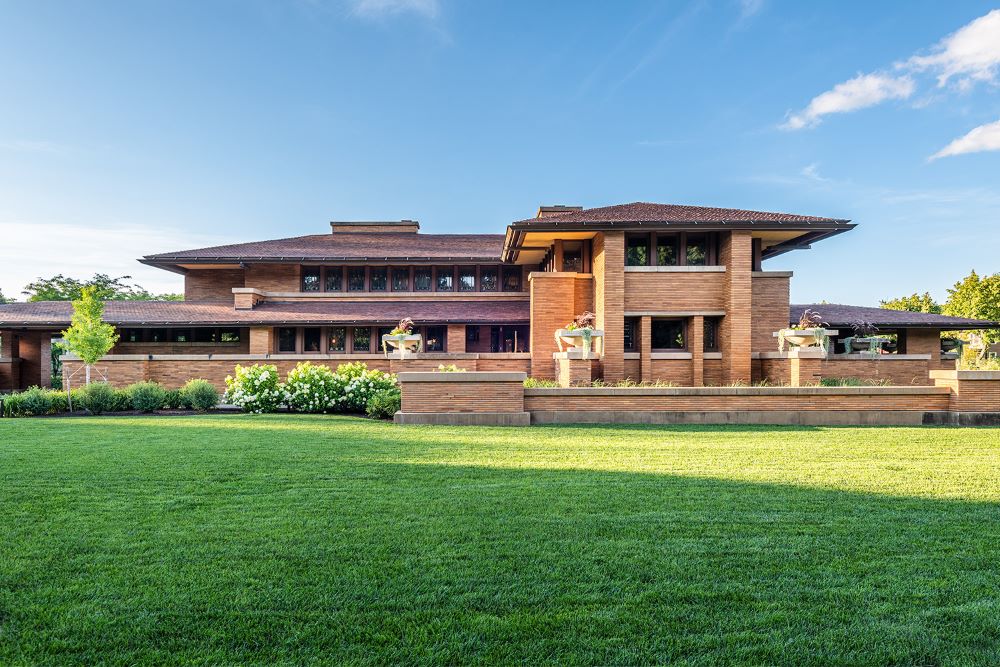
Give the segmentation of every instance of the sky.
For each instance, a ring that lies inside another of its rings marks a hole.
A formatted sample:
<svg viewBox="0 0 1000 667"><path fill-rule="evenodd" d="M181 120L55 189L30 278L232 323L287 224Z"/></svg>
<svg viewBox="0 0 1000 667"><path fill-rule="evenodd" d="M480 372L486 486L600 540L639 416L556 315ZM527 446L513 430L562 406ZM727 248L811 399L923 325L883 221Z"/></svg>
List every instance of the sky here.
<svg viewBox="0 0 1000 667"><path fill-rule="evenodd" d="M792 300L876 305L880 299L927 290L942 300L948 287L973 269L986 274L1000 272L1000 4L980 2L779 2L775 0L519 2L512 0L169 0L82 2L0 0L0 291L13 298L36 276L126 274L153 292L181 292L182 277L136 263L142 255L209 245L328 232L328 220L418 219L424 233L502 233L507 223L533 215L540 204L597 206L643 201L769 210L852 219L856 230L768 261L764 269L793 271Z"/></svg>

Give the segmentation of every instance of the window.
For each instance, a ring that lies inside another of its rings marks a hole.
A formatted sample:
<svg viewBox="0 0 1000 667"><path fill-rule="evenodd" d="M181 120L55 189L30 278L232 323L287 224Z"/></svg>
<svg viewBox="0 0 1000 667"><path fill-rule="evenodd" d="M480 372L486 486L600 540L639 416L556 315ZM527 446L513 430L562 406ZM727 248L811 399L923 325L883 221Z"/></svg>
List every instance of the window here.
<svg viewBox="0 0 1000 667"><path fill-rule="evenodd" d="M294 353L296 350L296 343L297 333L295 328L286 327L278 328L278 352L290 352Z"/></svg>
<svg viewBox="0 0 1000 667"><path fill-rule="evenodd" d="M302 290L305 292L313 292L320 291L320 267L302 267Z"/></svg>
<svg viewBox="0 0 1000 667"><path fill-rule="evenodd" d="M562 246L562 266L561 270L565 272L583 272L583 241L563 241Z"/></svg>
<svg viewBox="0 0 1000 667"><path fill-rule="evenodd" d="M318 327L308 327L303 329L303 351L307 353L319 353L321 350L321 342L322 338L321 329Z"/></svg>
<svg viewBox="0 0 1000 667"><path fill-rule="evenodd" d="M409 268L396 267L391 270L392 282L392 291L409 291Z"/></svg>
<svg viewBox="0 0 1000 667"><path fill-rule="evenodd" d="M328 329L328 351L331 353L340 353L345 351L346 343L346 327L332 327Z"/></svg>
<svg viewBox="0 0 1000 667"><path fill-rule="evenodd" d="M168 342L168 331L164 329L150 329L148 335L148 342Z"/></svg>
<svg viewBox="0 0 1000 667"><path fill-rule="evenodd" d="M414 270L414 291L430 291L432 286L432 277L431 268L427 267L416 267Z"/></svg>
<svg viewBox="0 0 1000 667"><path fill-rule="evenodd" d="M191 333L191 329L175 329L171 331L171 342L184 343L192 342Z"/></svg>
<svg viewBox="0 0 1000 667"><path fill-rule="evenodd" d="M656 250L657 264L661 266L674 266L678 264L679 260L679 254L678 250L679 244L679 238L675 233L668 235L658 235L656 238Z"/></svg>
<svg viewBox="0 0 1000 667"><path fill-rule="evenodd" d="M325 290L328 292L339 292L343 290L343 267L326 267L325 272Z"/></svg>
<svg viewBox="0 0 1000 667"><path fill-rule="evenodd" d="M508 292L517 292L521 291L521 283L522 271L520 266L504 266L502 274L503 278L503 291Z"/></svg>
<svg viewBox="0 0 1000 667"><path fill-rule="evenodd" d="M377 327L377 333L375 341L376 353L382 349L382 337L391 333L394 327Z"/></svg>
<svg viewBox="0 0 1000 667"><path fill-rule="evenodd" d="M353 330L353 339L352 350L355 352L371 352L371 332L370 328L364 327L355 327Z"/></svg>
<svg viewBox="0 0 1000 667"><path fill-rule="evenodd" d="M480 338L480 326L470 326L472 325L466 327L466 343L475 343L479 342Z"/></svg>
<svg viewBox="0 0 1000 667"><path fill-rule="evenodd" d="M218 338L216 329L208 328L195 328L192 333L192 341L198 343L210 343L217 342Z"/></svg>
<svg viewBox="0 0 1000 667"><path fill-rule="evenodd" d="M425 328L425 340L424 347L427 352L440 352L444 351L445 327L439 326L429 326Z"/></svg>
<svg viewBox="0 0 1000 667"><path fill-rule="evenodd" d="M219 342L226 343L237 343L241 341L240 329L221 329L219 333Z"/></svg>
<svg viewBox="0 0 1000 667"><path fill-rule="evenodd" d="M475 291L476 285L476 271L475 267L460 267L458 273L458 285L459 291L467 292L470 291Z"/></svg>
<svg viewBox="0 0 1000 667"><path fill-rule="evenodd" d="M635 318L627 318L624 320L623 341L625 351L635 351L637 348L637 339L636 337L637 323Z"/></svg>
<svg viewBox="0 0 1000 667"><path fill-rule="evenodd" d="M142 331L138 329L122 329L121 340L123 342L130 342L128 343L142 342Z"/></svg>
<svg viewBox="0 0 1000 667"><path fill-rule="evenodd" d="M450 267L438 267L436 271L437 280L436 281L436 287L437 291L452 291L454 288L454 280L453 269Z"/></svg>
<svg viewBox="0 0 1000 667"><path fill-rule="evenodd" d="M484 292L494 292L498 290L498 271L497 267L482 267L480 271L480 290Z"/></svg>
<svg viewBox="0 0 1000 667"><path fill-rule="evenodd" d="M693 266L703 266L708 264L708 240L705 234L688 234L686 242L686 264Z"/></svg>
<svg viewBox="0 0 1000 667"><path fill-rule="evenodd" d="M667 320L653 319L651 326L652 349L657 350L682 350L686 349L686 344L684 332L684 324L682 320Z"/></svg>
<svg viewBox="0 0 1000 667"><path fill-rule="evenodd" d="M369 271L369 287L370 291L385 291L387 288L387 267L372 267Z"/></svg>
<svg viewBox="0 0 1000 667"><path fill-rule="evenodd" d="M348 285L349 291L365 291L365 267L350 267L348 270Z"/></svg>
<svg viewBox="0 0 1000 667"><path fill-rule="evenodd" d="M719 350L718 343L718 327L719 323L717 318L704 318L704 351L709 352L715 352Z"/></svg>
<svg viewBox="0 0 1000 667"><path fill-rule="evenodd" d="M648 265L650 260L649 253L649 235L643 235L641 236L633 236L627 237L626 250L626 266L643 266Z"/></svg>

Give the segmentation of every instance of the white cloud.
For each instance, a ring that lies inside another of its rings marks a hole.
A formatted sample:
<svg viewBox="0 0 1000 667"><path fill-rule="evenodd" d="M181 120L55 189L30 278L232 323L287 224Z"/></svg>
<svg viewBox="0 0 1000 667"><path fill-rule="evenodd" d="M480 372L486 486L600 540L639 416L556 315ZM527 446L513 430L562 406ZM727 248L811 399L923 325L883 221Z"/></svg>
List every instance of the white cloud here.
<svg viewBox="0 0 1000 667"><path fill-rule="evenodd" d="M102 227L80 224L18 222L0 222L0 289L7 297L23 300L21 292L24 286L39 277L50 277L59 273L79 279L88 278L98 272L115 276L130 275L135 283L155 293L180 292L183 288L183 280L180 275L144 265L136 261L140 256L189 248L204 247L228 242L224 239L194 234L180 230L132 225L111 225Z"/></svg>
<svg viewBox="0 0 1000 667"><path fill-rule="evenodd" d="M819 172L819 163L813 163L803 168L800 173L804 177L815 182L829 182L831 179L821 176Z"/></svg>
<svg viewBox="0 0 1000 667"><path fill-rule="evenodd" d="M911 96L915 89L914 83L908 76L896 77L879 73L861 75L837 85L832 89L814 98L804 110L789 115L781 128L791 130L795 130L816 126L824 116L836 113L844 113L873 106L890 99L905 99Z"/></svg>
<svg viewBox="0 0 1000 667"><path fill-rule="evenodd" d="M432 19L438 15L440 8L438 0L354 0L354 13L360 16L376 18L405 13L417 14Z"/></svg>
<svg viewBox="0 0 1000 667"><path fill-rule="evenodd" d="M942 149L930 157L929 160L934 160L944 157L976 152L991 151L1000 151L1000 119L998 121L976 127L965 135L954 140Z"/></svg>
<svg viewBox="0 0 1000 667"><path fill-rule="evenodd" d="M932 50L931 55L921 56L914 56L897 67L918 71L931 70L937 72L938 85L943 86L954 77L959 77L959 87L963 89L968 88L978 81L995 81L1000 61L1000 9L996 9L983 16L976 19L940 41Z"/></svg>

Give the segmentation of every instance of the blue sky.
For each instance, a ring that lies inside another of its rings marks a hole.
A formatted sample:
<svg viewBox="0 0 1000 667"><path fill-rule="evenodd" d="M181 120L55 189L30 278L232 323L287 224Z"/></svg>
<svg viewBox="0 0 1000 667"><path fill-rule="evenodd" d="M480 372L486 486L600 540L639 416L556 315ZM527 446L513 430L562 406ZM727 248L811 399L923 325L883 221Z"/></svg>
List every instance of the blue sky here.
<svg viewBox="0 0 1000 667"><path fill-rule="evenodd" d="M638 200L774 210L854 219L860 226L851 233L772 260L766 268L794 270L793 299L869 304L893 295L928 290L937 296L968 271L1000 272L1000 10L985 2L781 3L771 0L700 2L519 2L494 0L217 0L145 2L0 2L0 290L12 297L35 275L127 273L154 291L180 290L179 277L134 263L139 255L210 244L326 232L328 219L419 219L425 232L501 232L508 221L532 215L539 204L605 205Z"/></svg>

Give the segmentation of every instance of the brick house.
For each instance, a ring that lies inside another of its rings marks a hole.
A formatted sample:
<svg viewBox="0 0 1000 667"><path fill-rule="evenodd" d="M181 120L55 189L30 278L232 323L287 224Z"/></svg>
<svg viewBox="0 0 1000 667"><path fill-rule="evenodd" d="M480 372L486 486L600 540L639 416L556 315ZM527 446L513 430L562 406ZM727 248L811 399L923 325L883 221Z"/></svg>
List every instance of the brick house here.
<svg viewBox="0 0 1000 667"><path fill-rule="evenodd" d="M195 376L221 384L236 363L276 363L283 372L303 360L333 365L357 359L384 370L423 370L448 362L473 370L512 370L543 378L556 377L554 332L582 312L593 311L605 336L589 375L607 380L667 380L682 386L720 385L761 380L786 381L788 358L778 351L774 333L796 319L804 306L789 305L790 272L764 270L763 261L854 228L848 220L717 208L637 203L599 208L542 206L534 217L509 224L505 234L424 234L416 221L332 222L330 233L150 255L140 262L184 275L184 302L108 302L104 318L116 326L122 339L97 369L115 385L149 378L174 387ZM955 366L940 350L940 331L1000 326L991 322L843 306L814 305L835 328L862 317L899 336L897 354L874 361L834 354L815 375L879 376L900 384L926 383L928 370ZM0 391L48 383L51 339L70 324L71 304L64 302L0 304ZM404 360L383 354L378 341L403 316L415 320L425 351ZM68 359L65 366L71 375L80 362Z"/></svg>

